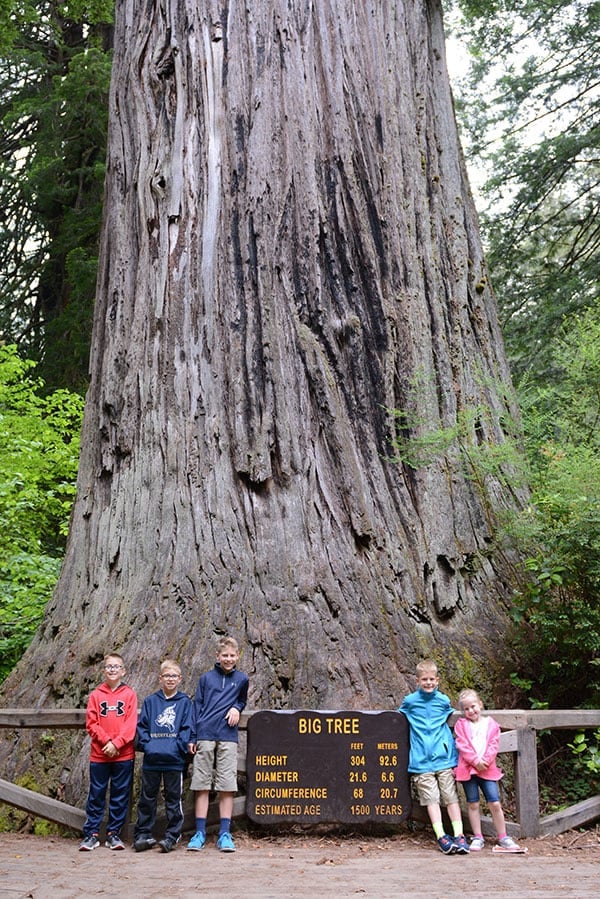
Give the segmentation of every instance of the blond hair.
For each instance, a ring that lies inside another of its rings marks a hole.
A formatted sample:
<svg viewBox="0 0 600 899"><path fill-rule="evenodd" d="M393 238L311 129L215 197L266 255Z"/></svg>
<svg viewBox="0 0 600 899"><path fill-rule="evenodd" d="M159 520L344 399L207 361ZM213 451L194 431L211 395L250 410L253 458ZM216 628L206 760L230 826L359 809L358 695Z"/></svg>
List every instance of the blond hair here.
<svg viewBox="0 0 600 899"><path fill-rule="evenodd" d="M464 706L464 704L470 700L476 700L480 705L483 709L483 704L477 692L474 689L468 688L461 691L458 697L458 703L461 710Z"/></svg>
<svg viewBox="0 0 600 899"><path fill-rule="evenodd" d="M236 639L231 636L224 636L219 639L217 643L217 652L219 652L227 647L231 647L237 652L239 652L239 647Z"/></svg>
<svg viewBox="0 0 600 899"><path fill-rule="evenodd" d="M173 669L179 674L181 674L181 669L178 663L170 659L166 659L161 662L160 667L160 673L162 674L168 669Z"/></svg>
<svg viewBox="0 0 600 899"><path fill-rule="evenodd" d="M416 668L416 672L417 678L427 672L433 671L437 677L438 672L438 668L436 663L431 659L423 659L417 664Z"/></svg>

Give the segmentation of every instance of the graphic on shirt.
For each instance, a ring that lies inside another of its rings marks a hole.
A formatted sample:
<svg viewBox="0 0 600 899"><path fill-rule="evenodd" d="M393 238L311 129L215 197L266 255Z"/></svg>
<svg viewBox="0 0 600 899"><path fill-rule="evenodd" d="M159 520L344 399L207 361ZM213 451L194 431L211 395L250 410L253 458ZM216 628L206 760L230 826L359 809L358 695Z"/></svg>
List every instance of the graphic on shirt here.
<svg viewBox="0 0 600 899"><path fill-rule="evenodd" d="M156 726L167 728L171 732L175 731L176 708L175 704L166 707L155 719Z"/></svg>
<svg viewBox="0 0 600 899"><path fill-rule="evenodd" d="M125 703L119 699L115 705L111 705L106 701L100 701L100 713L102 717L106 717L110 711L115 711L119 717L125 714Z"/></svg>

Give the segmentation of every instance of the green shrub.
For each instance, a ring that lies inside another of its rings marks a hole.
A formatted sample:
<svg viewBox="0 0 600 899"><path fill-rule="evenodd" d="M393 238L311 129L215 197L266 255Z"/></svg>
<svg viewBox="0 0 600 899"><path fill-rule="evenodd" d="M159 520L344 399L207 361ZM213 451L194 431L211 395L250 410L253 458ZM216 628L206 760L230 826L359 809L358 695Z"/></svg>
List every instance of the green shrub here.
<svg viewBox="0 0 600 899"><path fill-rule="evenodd" d="M42 382L33 375L34 364L19 357L14 346L0 346L0 525L2 536L0 547L0 679L7 675L31 640L57 579L64 550L75 489L83 399L78 395L63 390L44 395Z"/></svg>

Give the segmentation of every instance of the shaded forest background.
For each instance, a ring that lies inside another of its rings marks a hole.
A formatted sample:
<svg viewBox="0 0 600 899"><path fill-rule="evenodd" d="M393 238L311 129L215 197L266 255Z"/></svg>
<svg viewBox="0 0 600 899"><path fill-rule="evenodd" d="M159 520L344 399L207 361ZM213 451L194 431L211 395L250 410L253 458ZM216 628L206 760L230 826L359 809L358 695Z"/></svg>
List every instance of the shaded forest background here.
<svg viewBox="0 0 600 899"><path fill-rule="evenodd" d="M511 680L529 702L554 706L598 706L600 702L600 537L598 440L600 417L600 313L598 303L600 92L596 64L600 2L488 2L447 2L448 22L469 50L469 69L453 86L468 159L477 192L482 228L511 367L522 411L525 441L510 447L515 475L532 486L531 502L522 513L506 519L502 536L525 559L513 602L514 644L520 663ZM0 399L0 519L5 537L0 553L0 676L13 668L31 638L58 575L73 496L92 321L102 203L112 36L112 2L18 3L5 0L0 5L0 207L3 216L0 237ZM460 433L431 432L422 442L396 448L400 458L417 469L428 464L435 453L462 438ZM472 460L475 466L489 464L482 458Z"/></svg>

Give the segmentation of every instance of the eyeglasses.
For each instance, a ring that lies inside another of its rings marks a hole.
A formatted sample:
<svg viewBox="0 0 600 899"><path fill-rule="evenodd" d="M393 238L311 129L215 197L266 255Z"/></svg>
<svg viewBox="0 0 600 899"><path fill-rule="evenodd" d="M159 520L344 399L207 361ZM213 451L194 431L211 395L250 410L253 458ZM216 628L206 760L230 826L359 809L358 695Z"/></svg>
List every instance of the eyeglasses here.
<svg viewBox="0 0 600 899"><path fill-rule="evenodd" d="M175 680L179 679L181 675L177 674L163 674L165 675L161 675L161 679L171 680Z"/></svg>
<svg viewBox="0 0 600 899"><path fill-rule="evenodd" d="M108 672L111 671L118 671L122 670L123 665L106 665L104 670Z"/></svg>

